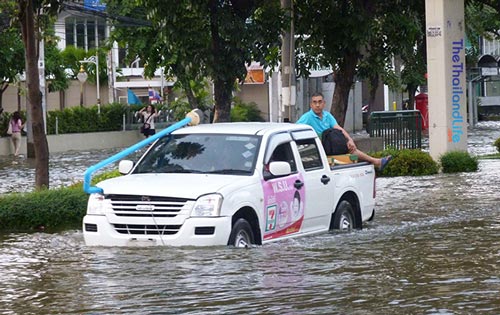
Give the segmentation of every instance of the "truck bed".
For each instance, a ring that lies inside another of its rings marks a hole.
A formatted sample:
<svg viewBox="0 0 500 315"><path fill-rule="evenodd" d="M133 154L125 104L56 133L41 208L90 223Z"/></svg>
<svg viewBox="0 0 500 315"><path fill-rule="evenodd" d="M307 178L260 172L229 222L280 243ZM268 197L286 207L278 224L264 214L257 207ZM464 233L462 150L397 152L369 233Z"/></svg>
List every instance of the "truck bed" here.
<svg viewBox="0 0 500 315"><path fill-rule="evenodd" d="M358 167L362 166L371 165L369 162L359 162L355 163L343 164L339 164L331 165L330 168L332 170L337 170L349 168Z"/></svg>

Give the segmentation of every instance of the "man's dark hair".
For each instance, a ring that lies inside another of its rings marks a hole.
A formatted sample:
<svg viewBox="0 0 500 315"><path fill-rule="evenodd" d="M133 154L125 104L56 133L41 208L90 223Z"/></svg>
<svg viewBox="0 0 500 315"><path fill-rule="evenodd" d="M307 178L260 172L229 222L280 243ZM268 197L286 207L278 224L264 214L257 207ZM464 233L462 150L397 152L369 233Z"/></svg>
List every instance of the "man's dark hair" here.
<svg viewBox="0 0 500 315"><path fill-rule="evenodd" d="M320 92L315 92L311 95L311 99L312 97L321 96L324 100L324 97L322 93Z"/></svg>

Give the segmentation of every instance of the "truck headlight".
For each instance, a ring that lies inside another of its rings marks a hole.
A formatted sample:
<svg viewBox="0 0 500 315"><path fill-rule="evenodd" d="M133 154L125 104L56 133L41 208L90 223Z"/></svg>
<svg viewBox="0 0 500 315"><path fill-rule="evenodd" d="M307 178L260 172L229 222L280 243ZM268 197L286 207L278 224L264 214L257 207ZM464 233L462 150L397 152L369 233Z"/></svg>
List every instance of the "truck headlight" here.
<svg viewBox="0 0 500 315"><path fill-rule="evenodd" d="M215 217L220 215L220 210L223 198L220 194L208 194L210 195L205 195L198 198L193 207L191 213L191 217L205 217L210 216Z"/></svg>
<svg viewBox="0 0 500 315"><path fill-rule="evenodd" d="M89 197L87 208L87 214L90 215L104 215L107 209L111 208L111 204L109 199L105 199L104 195L97 193L93 193L95 194L90 194Z"/></svg>

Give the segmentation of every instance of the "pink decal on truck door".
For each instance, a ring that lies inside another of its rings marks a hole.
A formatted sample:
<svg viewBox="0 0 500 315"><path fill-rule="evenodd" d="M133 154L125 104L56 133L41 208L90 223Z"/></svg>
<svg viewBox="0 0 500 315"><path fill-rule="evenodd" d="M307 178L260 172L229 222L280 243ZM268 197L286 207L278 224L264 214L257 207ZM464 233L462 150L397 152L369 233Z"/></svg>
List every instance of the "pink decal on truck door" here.
<svg viewBox="0 0 500 315"><path fill-rule="evenodd" d="M303 185L299 190L294 185L296 181L304 182L301 174L295 174L290 176L264 181L263 179L262 183L264 194L264 218L266 218L264 236L265 240L276 238L299 232L304 218L305 188Z"/></svg>

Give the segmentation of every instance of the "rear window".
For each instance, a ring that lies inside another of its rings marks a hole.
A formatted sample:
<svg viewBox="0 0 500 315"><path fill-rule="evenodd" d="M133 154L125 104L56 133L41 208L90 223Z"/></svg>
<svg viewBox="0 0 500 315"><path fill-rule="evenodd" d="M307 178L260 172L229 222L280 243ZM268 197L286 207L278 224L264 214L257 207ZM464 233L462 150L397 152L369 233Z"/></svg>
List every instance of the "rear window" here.
<svg viewBox="0 0 500 315"><path fill-rule="evenodd" d="M305 139L296 141L299 153L303 166L306 171L321 168L323 167L321 157L315 139Z"/></svg>

